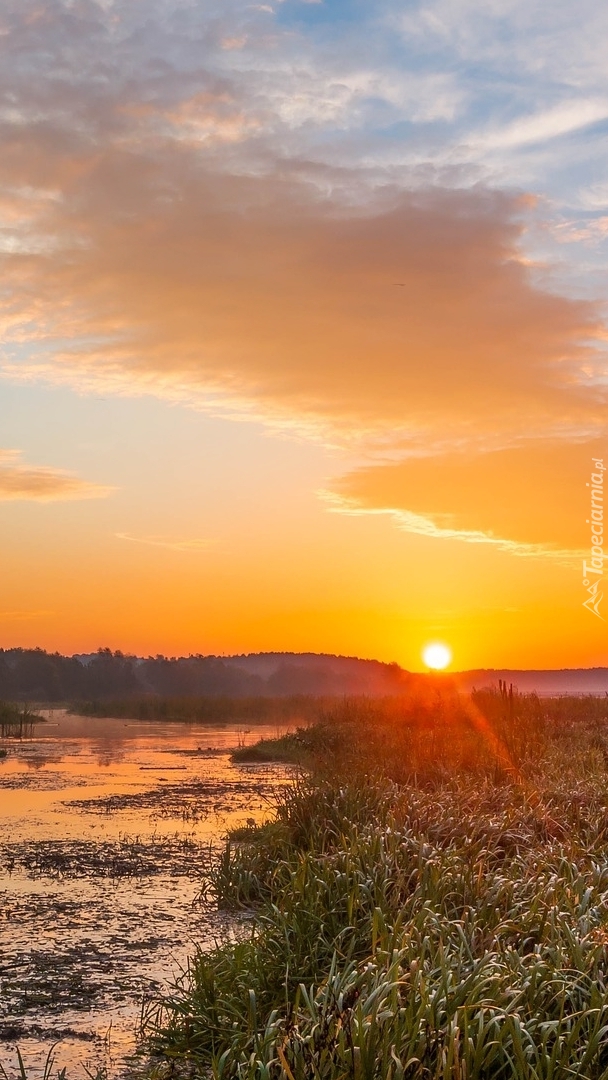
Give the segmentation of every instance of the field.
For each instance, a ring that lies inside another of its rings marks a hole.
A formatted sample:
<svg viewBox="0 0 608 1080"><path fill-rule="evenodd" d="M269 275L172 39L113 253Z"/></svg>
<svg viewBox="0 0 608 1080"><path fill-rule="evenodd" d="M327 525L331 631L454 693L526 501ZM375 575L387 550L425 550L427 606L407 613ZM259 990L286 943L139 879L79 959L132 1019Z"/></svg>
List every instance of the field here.
<svg viewBox="0 0 608 1080"><path fill-rule="evenodd" d="M284 792L269 823L232 834L207 886L221 908L254 910L256 919L238 943L194 956L184 987L145 1021L152 1053L203 1076L257 1080L399 1080L405 1078L567 1080L608 1078L608 700L594 698L541 700L500 689L458 698L438 679L419 700L344 701L323 714L311 729L240 754L260 761L275 755L301 760L300 779Z"/></svg>

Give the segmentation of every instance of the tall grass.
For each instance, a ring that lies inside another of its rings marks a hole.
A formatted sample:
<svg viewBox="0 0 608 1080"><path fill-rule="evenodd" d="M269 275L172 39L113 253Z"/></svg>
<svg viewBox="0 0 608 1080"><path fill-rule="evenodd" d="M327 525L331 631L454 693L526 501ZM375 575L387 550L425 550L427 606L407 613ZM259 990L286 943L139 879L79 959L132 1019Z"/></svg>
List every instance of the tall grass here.
<svg viewBox="0 0 608 1080"><path fill-rule="evenodd" d="M556 727L550 714L551 702L541 702L536 695L515 695L511 698L493 690L478 691L469 697L460 695L441 679L429 679L425 693L407 697L333 699L319 705L316 723L282 739L262 741L234 754L236 760L292 759L313 768L316 773L334 773L338 764L343 772L368 774L371 770L403 783L422 778L433 781L467 771L494 770L511 771L525 760L530 761L545 750L547 726Z"/></svg>
<svg viewBox="0 0 608 1080"><path fill-rule="evenodd" d="M220 907L256 909L254 929L238 943L194 956L185 987L148 1022L152 1049L212 1077L248 1080L400 1080L407 1077L464 1080L608 1078L608 778L604 743L606 702L539 702L536 698L487 693L462 700L436 693L411 707L401 703L345 703L308 733L310 771L280 796L273 821L230 839L208 885Z"/></svg>

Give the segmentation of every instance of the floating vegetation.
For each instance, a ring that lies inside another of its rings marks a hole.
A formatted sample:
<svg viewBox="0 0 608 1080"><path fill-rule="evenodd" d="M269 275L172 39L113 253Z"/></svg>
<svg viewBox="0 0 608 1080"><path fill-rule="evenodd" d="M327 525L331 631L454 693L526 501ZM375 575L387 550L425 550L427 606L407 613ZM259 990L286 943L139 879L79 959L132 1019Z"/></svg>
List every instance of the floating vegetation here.
<svg viewBox="0 0 608 1080"><path fill-rule="evenodd" d="M11 873L18 869L25 871L29 877L71 878L100 877L114 880L127 877L145 877L172 874L183 875L189 871L200 873L205 864L208 847L181 835L153 838L125 837L115 843L109 840L95 841L37 840L19 844L4 843L0 845L0 866Z"/></svg>
<svg viewBox="0 0 608 1080"><path fill-rule="evenodd" d="M39 768L33 768L30 772L26 773L21 772L0 774L0 790L58 791L65 788L72 788L85 786L87 782L85 778L74 776L67 776L57 771Z"/></svg>
<svg viewBox="0 0 608 1080"><path fill-rule="evenodd" d="M124 810L148 811L152 819L179 819L193 822L203 820L211 816L231 812L243 805L243 799L249 796L268 801L276 790L276 774L270 771L267 779L259 774L245 778L214 780L191 780L176 784L167 783L160 787L138 792L118 793L91 799L73 800L66 805L90 813L104 814Z"/></svg>

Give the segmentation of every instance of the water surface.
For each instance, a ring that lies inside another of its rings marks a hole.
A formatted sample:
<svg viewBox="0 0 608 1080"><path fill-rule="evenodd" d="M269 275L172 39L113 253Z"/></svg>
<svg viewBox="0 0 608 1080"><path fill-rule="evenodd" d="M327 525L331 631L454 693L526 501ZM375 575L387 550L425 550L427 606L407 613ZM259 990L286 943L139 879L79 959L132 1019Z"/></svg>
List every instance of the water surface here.
<svg viewBox="0 0 608 1080"><path fill-rule="evenodd" d="M20 1048L32 1077L42 1072L47 1053L55 1042L56 1067L67 1065L71 1080L103 1068L110 1079L127 1073L141 1011L176 981L194 950L228 937L232 924L200 898L203 875L228 828L265 818L271 811L273 794L287 779L285 767L233 765L230 749L289 730L289 725L257 725L246 731L239 723L218 726L76 717L55 709L23 739L0 739L9 756L0 759L0 1064L17 1076L16 1045Z"/></svg>

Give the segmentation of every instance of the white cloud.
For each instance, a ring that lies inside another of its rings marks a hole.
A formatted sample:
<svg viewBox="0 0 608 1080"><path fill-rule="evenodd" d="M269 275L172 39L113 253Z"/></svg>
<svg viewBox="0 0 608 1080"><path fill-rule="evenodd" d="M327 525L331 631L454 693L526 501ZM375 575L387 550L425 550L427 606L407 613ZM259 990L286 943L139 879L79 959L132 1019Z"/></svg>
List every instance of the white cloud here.
<svg viewBox="0 0 608 1080"><path fill-rule="evenodd" d="M582 207L591 210L604 210L608 208L608 182L598 182L582 189L579 194L579 202Z"/></svg>
<svg viewBox="0 0 608 1080"><path fill-rule="evenodd" d="M542 142L576 131L608 118L608 99L600 100L566 101L538 113L520 117L502 129L491 130L472 139L472 145L478 144L488 149L497 149L514 148L530 144Z"/></svg>

